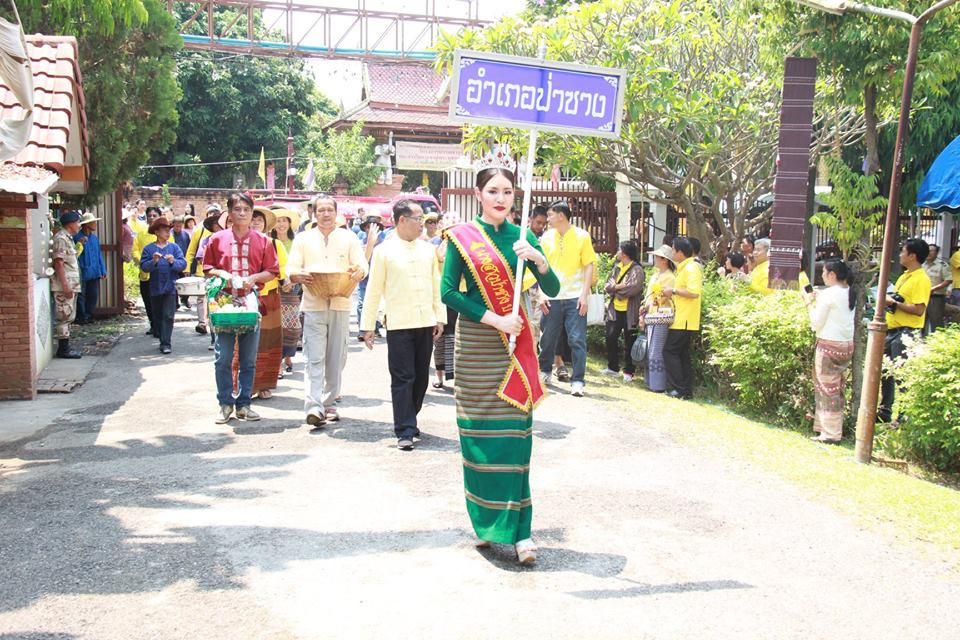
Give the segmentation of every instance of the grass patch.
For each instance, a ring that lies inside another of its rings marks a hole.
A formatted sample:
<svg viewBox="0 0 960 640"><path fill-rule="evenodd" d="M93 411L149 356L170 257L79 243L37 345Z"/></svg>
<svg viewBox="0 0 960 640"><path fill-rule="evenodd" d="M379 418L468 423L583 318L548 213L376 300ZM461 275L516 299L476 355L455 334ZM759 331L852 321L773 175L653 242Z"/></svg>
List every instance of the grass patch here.
<svg viewBox="0 0 960 640"><path fill-rule="evenodd" d="M839 447L812 443L807 434L776 427L734 414L729 409L700 400L684 403L647 391L636 383L630 385L596 374L597 368L605 366L597 359L591 357L589 383L613 398L628 403L640 413L658 417L649 426L669 433L684 445L747 461L817 495L834 507L868 524L890 524L900 535L959 550L960 543L960 491L891 469L856 463L853 459L853 445L850 441Z"/></svg>

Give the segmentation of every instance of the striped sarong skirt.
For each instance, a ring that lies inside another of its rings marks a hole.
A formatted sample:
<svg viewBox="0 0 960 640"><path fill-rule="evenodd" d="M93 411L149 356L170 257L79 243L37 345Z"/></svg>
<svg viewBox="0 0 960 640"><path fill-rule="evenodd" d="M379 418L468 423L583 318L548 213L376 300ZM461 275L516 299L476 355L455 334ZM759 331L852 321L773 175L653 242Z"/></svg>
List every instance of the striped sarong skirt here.
<svg viewBox="0 0 960 640"><path fill-rule="evenodd" d="M261 294L260 303L261 316L260 327L260 338L256 360L255 371L252 393L255 394L265 390L271 390L276 388L282 355L282 337L280 303L279 290L275 289L267 294ZM232 365L232 370L235 392L238 388L238 375L239 369L238 350L235 350Z"/></svg>
<svg viewBox="0 0 960 640"><path fill-rule="evenodd" d="M455 351L455 397L463 467L467 511L477 536L483 540L507 544L530 538L532 515L529 474L532 445L532 415L516 409L499 398L497 393L510 361L498 331L490 326L474 322L461 316L456 330Z"/></svg>

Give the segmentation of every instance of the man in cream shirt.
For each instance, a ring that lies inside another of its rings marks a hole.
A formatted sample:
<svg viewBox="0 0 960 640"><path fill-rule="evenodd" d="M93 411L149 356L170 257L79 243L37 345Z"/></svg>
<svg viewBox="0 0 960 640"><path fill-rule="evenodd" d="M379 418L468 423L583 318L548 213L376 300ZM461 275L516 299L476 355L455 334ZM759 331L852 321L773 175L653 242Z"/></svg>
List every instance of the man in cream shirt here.
<svg viewBox="0 0 960 640"><path fill-rule="evenodd" d="M300 233L294 238L287 264L287 269L291 282L305 284L301 308L304 314L303 331L303 349L306 360L306 395L305 400L306 422L313 427L321 427L325 422L340 420L334 402L340 391L342 366L349 326L350 299L346 297L318 297L311 292L309 285L314 281L309 272L331 272L350 273L353 280L358 283L367 273L368 264L356 235L347 229L336 227L337 211L335 200L329 196L318 196L314 202L316 227Z"/></svg>
<svg viewBox="0 0 960 640"><path fill-rule="evenodd" d="M420 435L417 420L430 378L429 365L433 344L442 334L447 311L440 298L440 274L434 246L421 238L424 216L421 207L410 200L400 200L392 207L396 228L395 233L381 244L373 255L360 327L367 347L373 349L378 306L382 297L385 301L387 325L388 364L391 377L391 391L395 434L401 450L413 450L413 439Z"/></svg>

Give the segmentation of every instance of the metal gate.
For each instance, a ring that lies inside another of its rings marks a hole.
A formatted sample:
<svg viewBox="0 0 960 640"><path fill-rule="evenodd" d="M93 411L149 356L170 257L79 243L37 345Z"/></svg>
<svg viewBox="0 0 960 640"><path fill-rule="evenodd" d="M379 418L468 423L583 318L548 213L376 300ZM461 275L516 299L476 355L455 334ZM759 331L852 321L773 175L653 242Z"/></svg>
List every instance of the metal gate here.
<svg viewBox="0 0 960 640"><path fill-rule="evenodd" d="M97 230L107 271L107 278L100 281L100 296L95 315L99 317L118 315L124 312L124 289L123 276L121 218L122 210L121 192L119 190L102 197L97 203L94 210L100 219Z"/></svg>

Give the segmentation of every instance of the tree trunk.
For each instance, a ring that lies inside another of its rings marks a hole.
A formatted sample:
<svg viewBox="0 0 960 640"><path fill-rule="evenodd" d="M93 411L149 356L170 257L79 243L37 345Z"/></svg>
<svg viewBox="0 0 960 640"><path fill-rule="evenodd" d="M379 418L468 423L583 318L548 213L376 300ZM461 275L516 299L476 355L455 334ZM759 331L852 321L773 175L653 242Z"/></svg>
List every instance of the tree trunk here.
<svg viewBox="0 0 960 640"><path fill-rule="evenodd" d="M879 172L880 168L877 118L876 113L876 85L868 84L864 89L864 105L865 131L864 142L866 149L866 157L864 165L864 175L868 176Z"/></svg>

